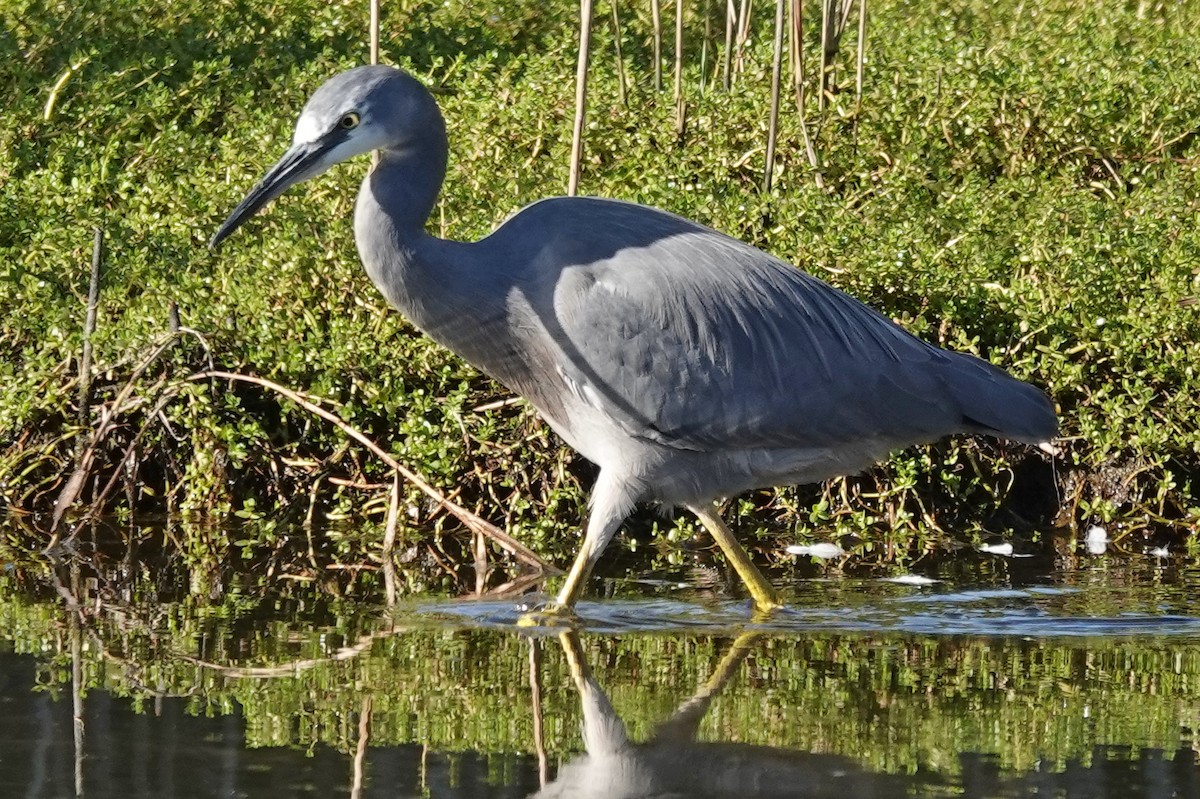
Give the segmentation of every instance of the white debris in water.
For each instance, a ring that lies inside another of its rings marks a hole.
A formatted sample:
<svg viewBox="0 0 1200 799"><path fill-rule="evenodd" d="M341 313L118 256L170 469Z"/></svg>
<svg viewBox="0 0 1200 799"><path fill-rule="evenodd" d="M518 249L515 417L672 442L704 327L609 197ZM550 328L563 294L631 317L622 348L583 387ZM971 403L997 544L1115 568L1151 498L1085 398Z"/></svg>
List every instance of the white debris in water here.
<svg viewBox="0 0 1200 799"><path fill-rule="evenodd" d="M995 544L984 544L979 547L979 551L984 553L997 555L1012 558L1023 558L1032 557L1032 554L1024 554L1016 553L1012 544L1007 542Z"/></svg>
<svg viewBox="0 0 1200 799"><path fill-rule="evenodd" d="M1165 558L1170 557L1169 547L1165 546L1151 548L1148 554L1153 557L1160 558Z"/></svg>
<svg viewBox="0 0 1200 799"><path fill-rule="evenodd" d="M1105 554L1109 540L1106 530L1102 527L1094 525L1085 532L1085 546L1086 550L1089 554L1096 555Z"/></svg>
<svg viewBox="0 0 1200 799"><path fill-rule="evenodd" d="M881 581L897 584L919 586L927 586L941 582L940 580L919 575L913 574L906 574L891 577L881 578Z"/></svg>
<svg viewBox="0 0 1200 799"><path fill-rule="evenodd" d="M795 555L807 555L821 559L829 559L843 556L848 553L838 545L830 542L821 542L816 544L806 545L790 545L786 547L786 552Z"/></svg>

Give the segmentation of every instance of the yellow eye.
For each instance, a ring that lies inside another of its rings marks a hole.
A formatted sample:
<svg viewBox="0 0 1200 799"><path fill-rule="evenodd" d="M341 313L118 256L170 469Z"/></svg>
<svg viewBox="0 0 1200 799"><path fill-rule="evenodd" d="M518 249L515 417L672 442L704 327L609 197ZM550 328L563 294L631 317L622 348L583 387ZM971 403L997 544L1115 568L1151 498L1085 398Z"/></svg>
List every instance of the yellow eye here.
<svg viewBox="0 0 1200 799"><path fill-rule="evenodd" d="M360 117L358 113L354 112L349 112L343 116L339 122L340 127L348 130L357 127L360 121Z"/></svg>

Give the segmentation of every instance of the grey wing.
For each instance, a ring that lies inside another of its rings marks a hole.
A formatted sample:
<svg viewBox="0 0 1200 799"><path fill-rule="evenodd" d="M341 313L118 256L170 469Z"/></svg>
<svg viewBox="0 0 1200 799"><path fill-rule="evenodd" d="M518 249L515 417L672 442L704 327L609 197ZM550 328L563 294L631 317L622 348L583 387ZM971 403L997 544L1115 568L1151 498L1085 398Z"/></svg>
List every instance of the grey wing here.
<svg viewBox="0 0 1200 799"><path fill-rule="evenodd" d="M670 234L561 274L554 290L554 309L565 349L573 354L561 368L565 379L630 433L684 449L810 447L873 439L900 445L970 429L996 432L1024 440L1046 441L1053 433L1053 413L1041 393L977 359L943 351L920 341L863 304L787 264L705 227L688 225ZM1028 431L1009 420L1014 390L1035 419Z"/></svg>

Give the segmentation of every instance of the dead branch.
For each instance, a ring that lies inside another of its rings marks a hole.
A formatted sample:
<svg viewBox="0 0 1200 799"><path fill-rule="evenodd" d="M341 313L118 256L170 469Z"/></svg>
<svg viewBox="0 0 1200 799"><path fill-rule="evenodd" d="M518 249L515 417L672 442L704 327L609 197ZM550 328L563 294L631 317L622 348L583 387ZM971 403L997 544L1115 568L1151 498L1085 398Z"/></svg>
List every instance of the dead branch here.
<svg viewBox="0 0 1200 799"><path fill-rule="evenodd" d="M188 376L189 382L215 378L246 383L269 389L286 397L307 411L331 423L372 452L379 459L461 521L465 526L490 538L516 558L547 573L556 574L561 572L511 536L490 523L445 497L420 476L400 463L360 431L297 392L272 381L256 376L217 370L208 370Z"/></svg>

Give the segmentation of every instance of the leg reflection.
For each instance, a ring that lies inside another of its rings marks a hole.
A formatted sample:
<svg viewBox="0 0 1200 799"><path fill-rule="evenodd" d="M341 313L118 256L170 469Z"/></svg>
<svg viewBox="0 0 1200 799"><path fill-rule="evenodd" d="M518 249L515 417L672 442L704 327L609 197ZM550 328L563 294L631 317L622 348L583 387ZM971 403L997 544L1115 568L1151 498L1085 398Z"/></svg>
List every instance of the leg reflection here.
<svg viewBox="0 0 1200 799"><path fill-rule="evenodd" d="M870 773L849 758L803 752L778 747L698 740L700 724L712 704L740 670L763 634L745 632L733 642L706 682L657 727L648 742L631 742L624 723L590 671L578 632L569 629L558 636L582 705L584 754L562 766L555 780L545 785L535 796L544 798L573 796L606 799L658 796L798 797L811 799L855 797L859 799L903 795L904 778Z"/></svg>

